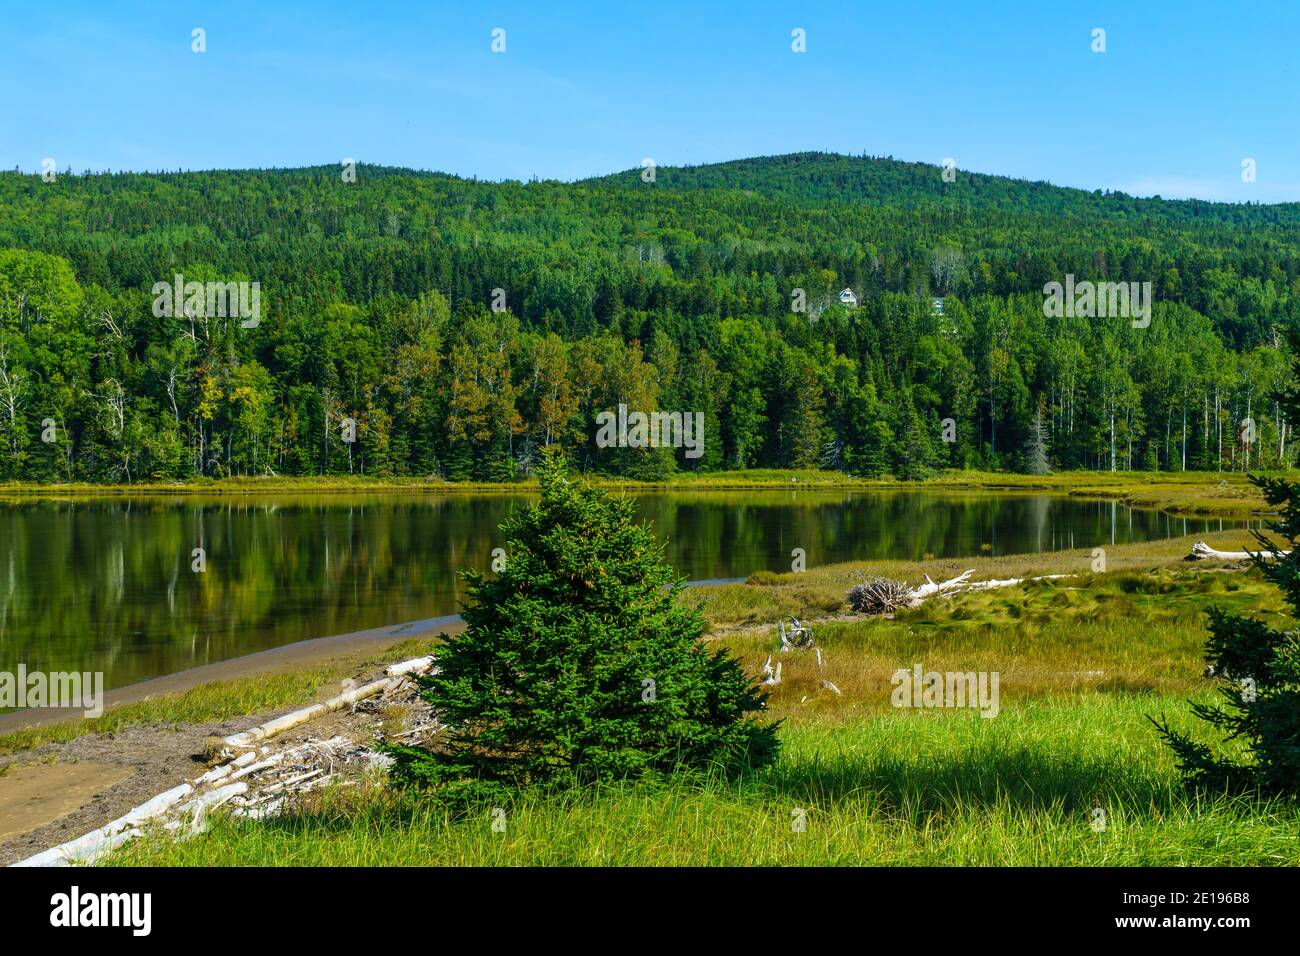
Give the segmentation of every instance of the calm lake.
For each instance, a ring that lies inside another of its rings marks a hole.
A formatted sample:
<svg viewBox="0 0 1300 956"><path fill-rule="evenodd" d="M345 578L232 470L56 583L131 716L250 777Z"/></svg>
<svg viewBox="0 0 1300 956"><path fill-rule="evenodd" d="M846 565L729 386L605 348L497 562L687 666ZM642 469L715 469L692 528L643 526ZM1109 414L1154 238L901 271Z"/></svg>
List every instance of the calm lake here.
<svg viewBox="0 0 1300 956"><path fill-rule="evenodd" d="M394 494L361 496L149 497L0 504L0 672L17 669L103 671L108 688L292 642L455 613L462 590L457 570L490 565L492 549L505 545L498 527L523 496ZM745 576L757 570L789 571L792 548L804 548L809 566L855 559L945 557L1096 547L1244 526L1244 522L1174 517L1115 504L1026 494L942 494L910 492L721 491L646 494L636 499L641 514L667 542L668 559L683 577L694 580ZM191 551L202 546L206 553L206 572L191 571Z"/></svg>

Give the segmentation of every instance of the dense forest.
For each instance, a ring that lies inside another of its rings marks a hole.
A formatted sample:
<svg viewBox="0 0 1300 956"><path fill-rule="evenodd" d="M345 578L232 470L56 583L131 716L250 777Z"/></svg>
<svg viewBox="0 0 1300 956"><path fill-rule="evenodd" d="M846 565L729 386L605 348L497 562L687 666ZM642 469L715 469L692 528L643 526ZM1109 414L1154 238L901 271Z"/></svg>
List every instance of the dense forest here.
<svg viewBox="0 0 1300 956"><path fill-rule="evenodd" d="M585 469L652 479L680 470L815 466L915 479L938 467L1205 470L1285 465L1292 455L1289 430L1271 396L1287 375L1282 333L1300 322L1300 208L1148 199L1004 179L879 158L802 154L690 168L637 169L584 182L491 182L365 165L283 170L37 176L0 173L0 480L166 481L200 476L357 474L505 480L529 473L542 447L560 442ZM618 407L703 413L704 451L597 447L597 413ZM1123 318L1046 317L1043 285L1065 280L1150 282L1155 306L1144 329ZM187 283L258 283L261 311L253 323L180 306L159 315L157 286L179 276Z"/></svg>

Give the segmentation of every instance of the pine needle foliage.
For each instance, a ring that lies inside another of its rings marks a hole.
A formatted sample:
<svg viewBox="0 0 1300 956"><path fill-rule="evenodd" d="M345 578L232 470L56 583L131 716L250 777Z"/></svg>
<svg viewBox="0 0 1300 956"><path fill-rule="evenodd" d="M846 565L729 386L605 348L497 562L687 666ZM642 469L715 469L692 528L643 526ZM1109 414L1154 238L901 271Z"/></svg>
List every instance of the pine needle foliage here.
<svg viewBox="0 0 1300 956"><path fill-rule="evenodd" d="M648 527L636 521L633 501L573 480L559 454L544 454L536 472L541 483L541 502L517 510L503 525L507 564L498 575L467 570L466 631L449 638L437 657L437 672L420 679L422 695L449 727L435 749L397 745L387 750L396 759L389 772L398 783L449 793L481 795L546 784L582 784L650 776L763 767L776 757L778 724L755 718L766 700L736 660L704 646L705 623L698 609L684 607L675 599L684 584L664 561L663 546Z"/></svg>

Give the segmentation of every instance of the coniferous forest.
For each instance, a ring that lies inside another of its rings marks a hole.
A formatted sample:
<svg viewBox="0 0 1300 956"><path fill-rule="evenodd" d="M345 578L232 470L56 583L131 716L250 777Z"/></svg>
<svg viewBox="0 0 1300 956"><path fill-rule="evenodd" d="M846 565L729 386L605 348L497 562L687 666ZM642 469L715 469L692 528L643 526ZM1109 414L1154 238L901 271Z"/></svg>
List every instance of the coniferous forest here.
<svg viewBox="0 0 1300 956"><path fill-rule="evenodd" d="M1292 456L1291 426L1271 396L1286 381L1285 331L1300 325L1300 205L1231 205L1082 191L879 158L804 153L691 168L636 169L588 181L483 182L434 173L368 166L145 174L0 174L0 480L128 482L248 475L428 476L456 480L508 480L531 473L542 449L558 443L581 469L654 480L681 470L826 467L864 476L923 477L936 468L1204 470L1284 467ZM596 448L596 415L619 406L703 413L704 452ZM1044 315L1044 284L1075 281L1151 283L1151 322ZM257 282L261 314L254 324L181 307L158 316L156 284Z"/></svg>

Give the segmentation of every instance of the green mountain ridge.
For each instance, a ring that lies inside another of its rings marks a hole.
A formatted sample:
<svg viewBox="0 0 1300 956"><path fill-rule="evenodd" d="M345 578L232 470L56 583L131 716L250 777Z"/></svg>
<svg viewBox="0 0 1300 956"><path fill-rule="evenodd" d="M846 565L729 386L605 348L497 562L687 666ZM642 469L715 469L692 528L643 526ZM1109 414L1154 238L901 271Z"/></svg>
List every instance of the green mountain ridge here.
<svg viewBox="0 0 1300 956"><path fill-rule="evenodd" d="M1131 196L1121 191L1088 190L1032 180L956 170L953 181L945 182L941 165L879 157L859 157L823 152L805 152L693 166L664 166L656 169L656 185L677 189L697 188L751 190L766 196L806 202L839 202L881 205L902 201L968 202L980 207L1011 201L1014 206L1028 202L1048 203L1054 210L1103 215L1132 214L1220 218L1231 211L1264 209L1293 216L1300 208L1300 203L1266 204L1217 202L1197 199L1169 199ZM641 170L635 169L586 180L582 182L639 185ZM1271 221L1267 214L1259 221Z"/></svg>

